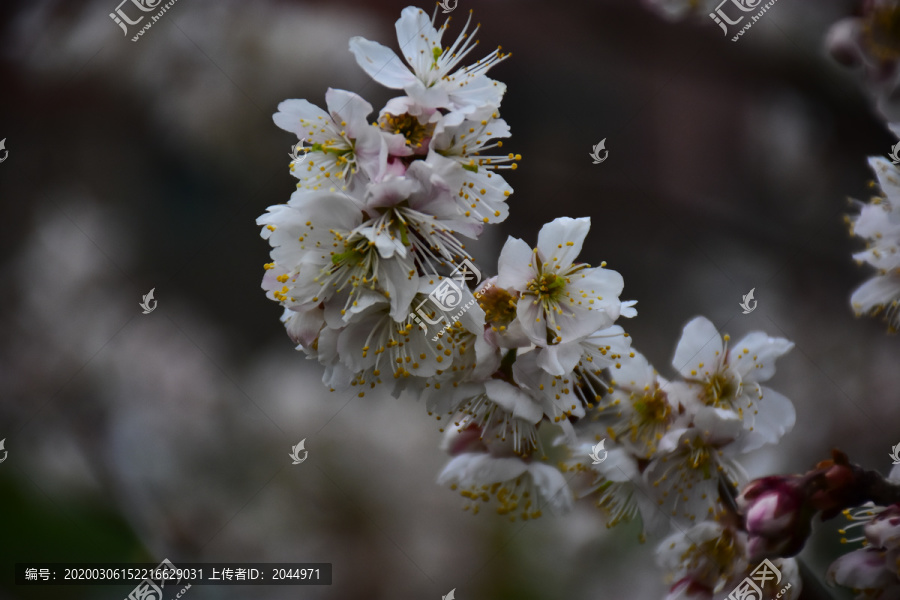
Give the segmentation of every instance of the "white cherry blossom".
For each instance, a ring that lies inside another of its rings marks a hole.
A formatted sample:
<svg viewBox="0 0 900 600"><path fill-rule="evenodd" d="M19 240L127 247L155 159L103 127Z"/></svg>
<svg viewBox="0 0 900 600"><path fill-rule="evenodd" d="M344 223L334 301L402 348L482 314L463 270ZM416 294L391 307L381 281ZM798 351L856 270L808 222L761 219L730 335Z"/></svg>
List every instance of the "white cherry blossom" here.
<svg viewBox="0 0 900 600"><path fill-rule="evenodd" d="M486 77L486 73L492 66L510 56L497 50L470 66L461 67L460 63L479 44L474 38L481 25L476 26L472 32L468 31L472 15L471 11L466 25L454 43L448 47L441 46L441 39L449 24L449 19L439 28L434 27L434 18L429 19L423 10L409 6L402 11L400 19L395 24L401 54L406 60L408 68L392 49L358 36L350 39L350 48L361 68L376 81L389 88L402 89L419 105L429 108L441 108L467 114L485 106L499 107L506 85Z"/></svg>
<svg viewBox="0 0 900 600"><path fill-rule="evenodd" d="M740 417L747 432L742 441L744 450L749 451L768 443L775 443L794 426L796 416L793 405L787 397L760 384L769 380L775 373L775 361L793 348L794 344L783 338L773 338L762 332L751 332L729 348L730 336L721 336L713 324L705 317L697 317L686 324L676 349L672 364L684 378L685 383L673 383L669 387L684 403L688 409L696 411L700 407L707 406L735 411Z"/></svg>
<svg viewBox="0 0 900 600"><path fill-rule="evenodd" d="M877 269L879 273L860 286L851 296L851 305L858 315L868 313L882 315L892 331L900 330L900 169L883 158L874 157L869 160L870 166L877 176L880 189L883 195L877 196L868 204L860 204L860 213L850 220L852 233L866 240L868 249L854 254L854 259L861 263L865 262Z"/></svg>
<svg viewBox="0 0 900 600"><path fill-rule="evenodd" d="M327 112L305 100L288 100L281 102L273 119L278 127L294 133L308 144L300 150L307 157L301 162L290 162L291 173L300 180L297 187L314 190L335 188L337 184L346 189L360 169L370 181L381 178L387 166L388 147L385 137L378 128L372 127L365 118L374 110L369 103L354 93L330 88L326 94Z"/></svg>
<svg viewBox="0 0 900 600"><path fill-rule="evenodd" d="M575 219L565 217L556 219L542 228L539 234L537 247L533 250L522 240L510 237L501 251L497 284L501 288L519 293L515 312L524 332L535 344L543 346L574 341L611 326L622 313L622 304L618 297L625 285L620 273L602 268L590 268L588 264L574 262L579 253L590 226L590 218Z"/></svg>

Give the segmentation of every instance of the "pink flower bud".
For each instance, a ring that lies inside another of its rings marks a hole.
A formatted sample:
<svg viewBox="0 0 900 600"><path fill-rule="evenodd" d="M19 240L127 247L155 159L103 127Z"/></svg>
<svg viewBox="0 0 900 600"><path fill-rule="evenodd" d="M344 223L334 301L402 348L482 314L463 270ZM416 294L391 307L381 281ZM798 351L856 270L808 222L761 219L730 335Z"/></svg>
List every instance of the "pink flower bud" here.
<svg viewBox="0 0 900 600"><path fill-rule="evenodd" d="M793 556L801 550L810 532L810 520L812 512L807 506L805 477L793 476L771 476L751 482L737 499L737 503L745 518L745 528L749 536L747 549L750 560L773 556Z"/></svg>

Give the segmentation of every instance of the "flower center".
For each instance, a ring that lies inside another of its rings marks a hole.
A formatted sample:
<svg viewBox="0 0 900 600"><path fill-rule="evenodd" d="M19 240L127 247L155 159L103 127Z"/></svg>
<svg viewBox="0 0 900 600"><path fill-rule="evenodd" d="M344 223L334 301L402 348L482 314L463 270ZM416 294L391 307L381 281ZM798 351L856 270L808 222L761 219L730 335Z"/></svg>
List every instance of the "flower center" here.
<svg viewBox="0 0 900 600"><path fill-rule="evenodd" d="M718 538L705 541L696 546L692 544L688 551L682 556L682 560L690 559L690 554L703 556L700 560L709 565L705 571L706 576L720 574L732 571L739 558L739 549L734 533L726 527Z"/></svg>
<svg viewBox="0 0 900 600"><path fill-rule="evenodd" d="M738 386L733 378L727 372L716 372L707 380L704 386L705 392L705 401L708 406L723 407L721 406L730 407L734 398L737 396Z"/></svg>
<svg viewBox="0 0 900 600"><path fill-rule="evenodd" d="M515 319L516 313L516 298L507 291L496 286L489 287L489 289L479 292L478 297L479 306L484 310L486 322L491 323L493 326L503 328Z"/></svg>
<svg viewBox="0 0 900 600"><path fill-rule="evenodd" d="M434 123L428 123L422 124L416 116L405 113L401 115L392 115L387 113L379 119L379 126L384 130L403 135L406 140L406 145L416 148L421 148L424 140L431 137L433 133L435 125Z"/></svg>
<svg viewBox="0 0 900 600"><path fill-rule="evenodd" d="M567 283L567 279L554 273L542 273L539 278L531 281L528 285L529 293L538 297L542 303L553 303L558 302Z"/></svg>
<svg viewBox="0 0 900 600"><path fill-rule="evenodd" d="M887 6L874 9L870 19L863 25L864 35L870 51L878 58L882 60L895 60L900 59L900 7Z"/></svg>
<svg viewBox="0 0 900 600"><path fill-rule="evenodd" d="M658 424L667 422L671 411L671 407L667 400L666 394L661 390L658 384L654 383L652 392L646 393L633 403L634 407L641 419L642 423L648 424Z"/></svg>

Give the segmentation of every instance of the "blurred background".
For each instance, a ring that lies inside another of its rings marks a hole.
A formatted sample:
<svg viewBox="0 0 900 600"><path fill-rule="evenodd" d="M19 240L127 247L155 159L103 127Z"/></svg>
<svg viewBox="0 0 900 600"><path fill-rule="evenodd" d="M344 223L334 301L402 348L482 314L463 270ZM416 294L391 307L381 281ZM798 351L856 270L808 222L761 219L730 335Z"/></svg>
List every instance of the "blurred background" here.
<svg viewBox="0 0 900 600"><path fill-rule="evenodd" d="M187 598L437 599L455 587L459 600L661 599L667 587L654 563L655 539L640 545L637 525L606 530L590 501L568 516L511 523L490 512L464 513L460 496L434 483L444 461L438 428L423 406L369 394L363 398L324 391L319 366L295 352L279 321L280 311L258 287L269 252L254 221L270 205L287 201L294 187L286 156L295 140L271 123L278 101L302 97L322 106L328 86L356 91L377 107L396 94L368 80L347 49L356 34L396 48L393 24L406 2L381 0L180 0L135 43L109 18L119 0L5 0L0 6L0 133L10 154L0 166L0 433L9 456L0 466L0 598L119 599L132 587L15 587L11 566L22 561L209 562L332 562L334 584L320 587L192 587ZM557 216L591 216L593 227L582 256L623 273L626 299L638 299L639 316L624 324L639 348L665 376L682 327L693 315L706 315L735 338L759 329L797 342L770 385L795 401L798 423L779 446L758 451L743 462L752 476L806 470L837 446L859 463L887 473L890 447L900 441L898 343L878 320L853 318L848 295L871 273L850 259L862 243L848 237L846 197L869 197L867 155L885 155L894 142L854 74L837 66L822 48L826 29L851 9L851 1L779 2L735 44L708 19L669 23L633 0L556 3L518 0L460 1L448 34L454 37L471 7L482 24L480 55L500 44L514 55L490 72L509 87L501 110L514 135L506 146L524 156L519 170L509 173L511 217L471 247L483 271L495 272L497 252L508 234L533 242L541 225ZM821 525L802 557L819 576L840 551L837 520ZM293 467L287 454L304 438L309 460ZM587 154L604 137L610 158L596 166ZM145 316L137 304L152 287L159 307ZM754 287L758 309L745 316L737 304Z"/></svg>

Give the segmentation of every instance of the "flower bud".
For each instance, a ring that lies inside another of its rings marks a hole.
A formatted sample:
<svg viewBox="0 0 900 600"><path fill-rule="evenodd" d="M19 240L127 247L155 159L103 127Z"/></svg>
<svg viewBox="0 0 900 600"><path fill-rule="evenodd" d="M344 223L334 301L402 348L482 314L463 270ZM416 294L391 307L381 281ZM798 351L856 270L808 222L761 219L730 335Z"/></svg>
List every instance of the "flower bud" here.
<svg viewBox="0 0 900 600"><path fill-rule="evenodd" d="M737 504L743 513L745 520L745 528L749 537L747 549L750 560L773 556L785 557L797 554L803 547L810 532L810 521L812 513L807 503L806 482L804 477L793 475L788 476L771 476L753 481L746 487L737 499Z"/></svg>

